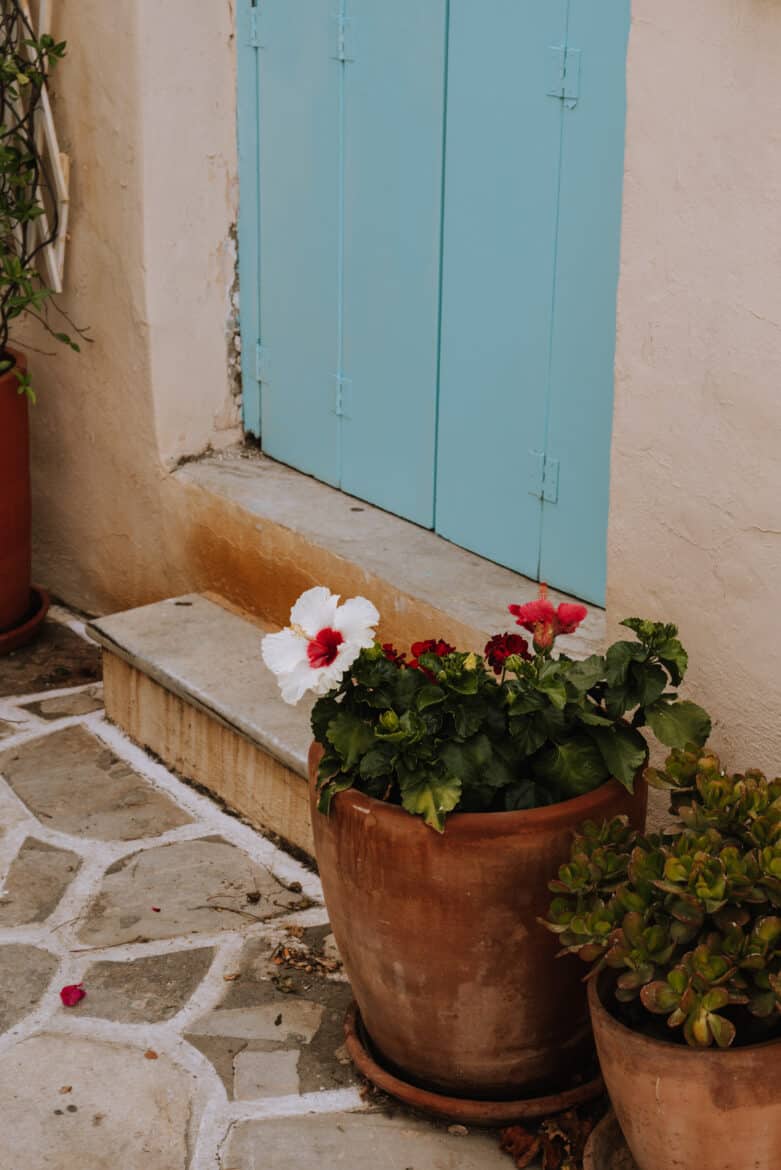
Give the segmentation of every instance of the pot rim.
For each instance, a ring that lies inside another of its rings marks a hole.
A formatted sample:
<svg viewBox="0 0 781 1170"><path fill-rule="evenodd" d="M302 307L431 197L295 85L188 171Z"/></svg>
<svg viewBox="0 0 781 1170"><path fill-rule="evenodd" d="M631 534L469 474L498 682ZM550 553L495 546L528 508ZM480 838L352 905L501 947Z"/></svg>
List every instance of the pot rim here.
<svg viewBox="0 0 781 1170"><path fill-rule="evenodd" d="M7 370L0 372L0 385L13 378L16 382L16 370L25 371L27 366L26 355L21 351L10 345L6 347L6 353L14 358L14 365Z"/></svg>
<svg viewBox="0 0 781 1170"><path fill-rule="evenodd" d="M587 991L589 1008L594 1023L598 1022L605 1031L611 1031L625 1043L629 1042L644 1049L649 1055L654 1052L676 1053L676 1059L701 1061L706 1059L730 1060L758 1051L781 1047L781 1036L760 1043L722 1049L714 1046L702 1049L696 1049L686 1044L680 1044L650 1036L629 1027L613 1015L605 1005L602 995L602 990L607 972L603 971L599 976L589 978Z"/></svg>
<svg viewBox="0 0 781 1170"><path fill-rule="evenodd" d="M633 794L629 792L616 778L611 778L592 791L551 805L523 810L488 812L448 813L443 834L437 836L471 835L477 830L483 832L490 827L499 834L503 832L522 833L581 822L599 816L601 809L612 800L619 790L637 798L644 782L642 778L644 766L636 773ZM422 828L429 834L434 831L418 817L413 816L401 807L377 799L353 787L336 794L333 803L334 807L345 807L348 803L360 813L397 819ZM322 747L314 740L310 749L310 765L314 749ZM310 775L314 775L314 769L310 767Z"/></svg>

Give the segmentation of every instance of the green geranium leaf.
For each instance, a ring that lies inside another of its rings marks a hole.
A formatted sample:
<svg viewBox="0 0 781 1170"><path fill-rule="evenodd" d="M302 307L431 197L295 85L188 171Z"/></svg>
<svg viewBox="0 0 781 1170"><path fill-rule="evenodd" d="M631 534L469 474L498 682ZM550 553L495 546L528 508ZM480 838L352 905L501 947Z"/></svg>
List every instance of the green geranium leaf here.
<svg viewBox="0 0 781 1170"><path fill-rule="evenodd" d="M643 767L647 759L648 751L645 740L639 731L622 724L617 724L610 728L591 727L589 734L596 744L603 760L610 774L621 782L631 793L634 789L634 780L639 769Z"/></svg>
<svg viewBox="0 0 781 1170"><path fill-rule="evenodd" d="M322 786L319 791L318 802L318 810L326 815L330 813L331 805L334 798L338 793L347 790L353 786L353 781L350 776L340 775L327 781Z"/></svg>
<svg viewBox="0 0 781 1170"><path fill-rule="evenodd" d="M660 661L670 674L671 679L674 686L679 686L683 680L688 667L688 654L678 639L674 637L670 637L657 647L655 652Z"/></svg>
<svg viewBox="0 0 781 1170"><path fill-rule="evenodd" d="M595 654L584 660L572 664L567 671L566 680L579 694L584 694L605 677L606 663L604 657Z"/></svg>
<svg viewBox="0 0 781 1170"><path fill-rule="evenodd" d="M372 748L361 758L359 770L362 778L368 780L389 775L393 769L393 756L392 749L382 745Z"/></svg>
<svg viewBox="0 0 781 1170"><path fill-rule="evenodd" d="M465 789L473 787L502 787L512 782L513 774L507 762L495 752L490 740L483 734L479 734L464 743L446 742L441 747L440 756L448 773L461 781Z"/></svg>
<svg viewBox="0 0 781 1170"><path fill-rule="evenodd" d="M591 791L610 778L610 773L597 746L589 736L584 735L558 745L552 745L539 753L532 762L531 766L536 777L549 785L553 785L567 797L576 796Z"/></svg>
<svg viewBox="0 0 781 1170"><path fill-rule="evenodd" d="M331 719L326 732L327 738L341 759L344 770L354 767L359 763L360 758L376 743L373 728L354 713L341 711Z"/></svg>
<svg viewBox="0 0 781 1170"><path fill-rule="evenodd" d="M527 716L511 717L509 721L510 732L520 752L525 756L531 756L544 745L547 739L547 732L543 722L540 718L538 712Z"/></svg>
<svg viewBox="0 0 781 1170"><path fill-rule="evenodd" d="M635 662L630 664L629 672L632 688L632 696L636 704L642 707L646 707L657 701L663 695L668 683L668 678L661 666L648 662Z"/></svg>
<svg viewBox="0 0 781 1170"><path fill-rule="evenodd" d="M428 774L411 774L403 779L401 783L402 806L408 813L421 816L426 824L440 832L444 831L446 814L456 808L461 795L461 781L454 777L439 778Z"/></svg>
<svg viewBox="0 0 781 1170"><path fill-rule="evenodd" d="M629 666L633 662L641 661L647 659L648 651L641 643L623 641L614 643L607 652L605 659L605 678L610 688L619 688L625 683Z"/></svg>
<svg viewBox="0 0 781 1170"><path fill-rule="evenodd" d="M446 695L445 691L441 687L433 685L425 685L417 692L416 699L416 704L419 711L422 711L431 706L444 702Z"/></svg>
<svg viewBox="0 0 781 1170"><path fill-rule="evenodd" d="M318 699L312 709L310 722L314 738L324 746L328 743L327 736L328 728L332 720L338 716L341 711L341 705L334 699L326 696Z"/></svg>
<svg viewBox="0 0 781 1170"><path fill-rule="evenodd" d="M661 699L645 709L645 717L655 736L668 747L682 749L689 744L704 745L711 731L711 720L707 713L698 705L688 700L673 700Z"/></svg>

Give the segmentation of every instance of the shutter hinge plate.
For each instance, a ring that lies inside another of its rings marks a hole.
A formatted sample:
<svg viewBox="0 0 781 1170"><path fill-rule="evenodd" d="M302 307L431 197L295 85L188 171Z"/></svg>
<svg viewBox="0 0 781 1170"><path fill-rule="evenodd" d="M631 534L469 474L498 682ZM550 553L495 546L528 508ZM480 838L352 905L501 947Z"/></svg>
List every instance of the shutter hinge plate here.
<svg viewBox="0 0 781 1170"><path fill-rule="evenodd" d="M333 380L335 389L334 394L334 408L333 412L338 418L350 419L352 384L352 380L345 377L342 373L338 373L333 376Z"/></svg>
<svg viewBox="0 0 781 1170"><path fill-rule="evenodd" d="M580 96L581 50L561 45L548 47L548 61L547 74L548 84L547 95L564 101L565 105L571 109L575 107Z"/></svg>
<svg viewBox="0 0 781 1170"><path fill-rule="evenodd" d="M532 450L529 454L529 494L537 498L553 504L558 502L560 460L547 457L544 453Z"/></svg>
<svg viewBox="0 0 781 1170"><path fill-rule="evenodd" d="M353 37L353 20L340 12L335 16L336 28L336 47L335 60L342 62L351 62L355 60Z"/></svg>
<svg viewBox="0 0 781 1170"><path fill-rule="evenodd" d="M258 342L256 346L256 380L260 383L268 384L270 381L270 361L268 348Z"/></svg>
<svg viewBox="0 0 781 1170"><path fill-rule="evenodd" d="M249 26L248 43L250 47L258 49L262 47L260 39L260 17L258 5L253 5L249 11Z"/></svg>

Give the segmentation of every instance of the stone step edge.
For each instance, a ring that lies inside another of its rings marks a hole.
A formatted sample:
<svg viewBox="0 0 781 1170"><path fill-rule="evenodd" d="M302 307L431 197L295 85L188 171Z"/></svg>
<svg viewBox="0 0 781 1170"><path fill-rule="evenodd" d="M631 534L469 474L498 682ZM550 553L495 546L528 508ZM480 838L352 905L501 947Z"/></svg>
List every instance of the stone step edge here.
<svg viewBox="0 0 781 1170"><path fill-rule="evenodd" d="M262 720L249 720L227 710L218 698L219 683L215 686L213 695L198 692L149 654L139 654L128 647L113 631L116 622L127 614L150 610L156 606L189 603L196 599L212 604L221 614L245 625L248 637L259 638L264 630L272 631L275 627L252 618L242 618L229 603L224 606L218 604L214 595L189 594L91 620L87 626L87 632L105 651L115 656L165 689L272 757L302 780L308 781L307 749L282 733L265 731ZM304 738L307 745L311 737L308 733L309 721L308 707L288 714L308 732ZM283 700L277 695L267 695L266 702L284 706ZM258 652L258 680L263 679L265 670ZM268 687L259 686L259 697ZM260 701L254 709L261 710Z"/></svg>

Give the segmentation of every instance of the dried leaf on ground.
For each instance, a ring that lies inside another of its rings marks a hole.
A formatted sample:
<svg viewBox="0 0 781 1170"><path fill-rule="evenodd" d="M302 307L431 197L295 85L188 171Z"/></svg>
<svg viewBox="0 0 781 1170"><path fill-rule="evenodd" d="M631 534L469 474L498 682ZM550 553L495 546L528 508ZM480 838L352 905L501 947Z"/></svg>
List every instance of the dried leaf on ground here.
<svg viewBox="0 0 781 1170"><path fill-rule="evenodd" d="M572 1109L542 1120L531 1130L521 1126L513 1126L501 1131L501 1149L515 1160L517 1170L523 1170L539 1157L542 1170L581 1170L583 1153L586 1142L594 1127L596 1121L604 1111L604 1101L577 1109Z"/></svg>
<svg viewBox="0 0 781 1170"><path fill-rule="evenodd" d="M501 1131L501 1149L513 1159L518 1170L523 1170L530 1165L541 1149L541 1139L521 1126L512 1126Z"/></svg>

